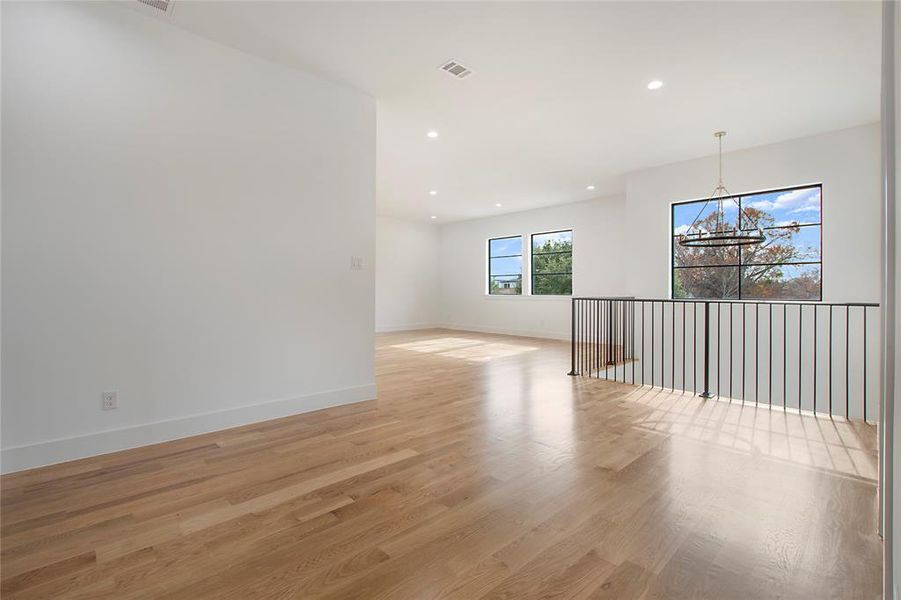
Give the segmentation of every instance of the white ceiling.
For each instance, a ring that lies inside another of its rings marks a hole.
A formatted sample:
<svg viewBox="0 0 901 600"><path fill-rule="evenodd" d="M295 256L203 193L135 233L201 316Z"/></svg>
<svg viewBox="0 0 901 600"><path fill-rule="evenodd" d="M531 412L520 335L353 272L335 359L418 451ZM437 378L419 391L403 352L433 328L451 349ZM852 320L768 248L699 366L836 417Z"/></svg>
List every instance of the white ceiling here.
<svg viewBox="0 0 901 600"><path fill-rule="evenodd" d="M876 121L879 117L880 4L876 2L703 2L699 3L429 2L201 2L177 0L170 20L178 26L245 51L347 83L374 96L378 101L377 185L378 213L426 220L433 214L444 222L586 199L623 190L623 174L643 168L714 153L713 130L728 129L728 151ZM437 69L452 57L475 71L460 81ZM663 89L652 93L645 87L652 78L665 81ZM437 141L425 138L430 128L441 132Z"/></svg>

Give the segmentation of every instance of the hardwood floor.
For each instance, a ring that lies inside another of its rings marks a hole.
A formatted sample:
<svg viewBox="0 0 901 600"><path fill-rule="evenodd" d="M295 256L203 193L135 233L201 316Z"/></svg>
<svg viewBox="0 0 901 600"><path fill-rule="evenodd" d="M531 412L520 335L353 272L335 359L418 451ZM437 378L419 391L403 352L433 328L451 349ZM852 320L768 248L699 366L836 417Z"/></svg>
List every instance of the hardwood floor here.
<svg viewBox="0 0 901 600"><path fill-rule="evenodd" d="M880 596L881 546L875 531L875 430L868 426L567 376L568 344L542 340L434 330L378 336L377 367L380 399L2 477L2 597L7 598L273 598L406 599L552 598L871 599Z"/></svg>

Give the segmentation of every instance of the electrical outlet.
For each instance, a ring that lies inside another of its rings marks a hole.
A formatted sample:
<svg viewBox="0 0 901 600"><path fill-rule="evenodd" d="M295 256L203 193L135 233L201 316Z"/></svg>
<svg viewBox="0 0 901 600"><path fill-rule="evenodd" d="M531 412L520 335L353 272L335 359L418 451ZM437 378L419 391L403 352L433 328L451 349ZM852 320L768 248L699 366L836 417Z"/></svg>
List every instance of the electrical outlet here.
<svg viewBox="0 0 901 600"><path fill-rule="evenodd" d="M118 408L118 391L105 391L102 395L102 404L101 406L102 410L112 410Z"/></svg>

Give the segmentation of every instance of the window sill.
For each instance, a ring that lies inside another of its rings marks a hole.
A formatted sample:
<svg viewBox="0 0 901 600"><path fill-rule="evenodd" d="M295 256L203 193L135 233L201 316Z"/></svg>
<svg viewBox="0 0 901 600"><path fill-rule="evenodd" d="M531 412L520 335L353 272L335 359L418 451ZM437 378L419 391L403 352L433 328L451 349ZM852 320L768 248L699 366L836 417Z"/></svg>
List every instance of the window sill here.
<svg viewBox="0 0 901 600"><path fill-rule="evenodd" d="M488 299L516 299L520 300L525 299L530 299L544 301L570 301L573 297L570 295L536 295L524 294L518 295L508 294L510 295L502 294L489 294L485 293L484 297Z"/></svg>

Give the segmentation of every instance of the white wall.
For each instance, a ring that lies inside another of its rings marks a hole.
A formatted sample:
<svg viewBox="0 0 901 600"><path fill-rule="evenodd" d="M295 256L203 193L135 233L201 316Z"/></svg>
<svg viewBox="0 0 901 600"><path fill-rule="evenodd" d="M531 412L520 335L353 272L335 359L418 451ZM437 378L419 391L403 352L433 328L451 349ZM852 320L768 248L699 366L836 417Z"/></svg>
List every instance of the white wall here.
<svg viewBox="0 0 901 600"><path fill-rule="evenodd" d="M705 197L714 188L717 158L713 156L631 173L626 178L626 195L443 225L440 229L442 322L451 327L567 338L570 328L568 299L486 296L485 291L486 266L485 245L487 238L567 228L574 228L574 296L606 296L627 295L661 298L669 297L670 240L670 203ZM870 125L725 154L724 181L735 193L823 182L823 301L879 302L880 239L879 124Z"/></svg>
<svg viewBox="0 0 901 600"><path fill-rule="evenodd" d="M726 154L724 158L724 181L732 193L739 193L822 182L823 302L878 302L880 293L880 137L878 124L863 126ZM669 293L670 245L670 206L673 201L697 199L709 196L716 181L716 156L631 173L627 178L627 224L643 233L632 245L631 259L633 267L627 271L627 286L633 295L649 297L667 297Z"/></svg>
<svg viewBox="0 0 901 600"><path fill-rule="evenodd" d="M377 331L393 331L433 327L437 323L438 301L438 238L436 226L381 216L376 218L376 290L375 303Z"/></svg>
<svg viewBox="0 0 901 600"><path fill-rule="evenodd" d="M573 229L573 291L575 295L617 295L625 292L624 273L629 252L625 245L624 216L624 197L618 196L481 219L447 224L440 227L441 271L441 320L445 327L553 338L568 338L570 330L570 297L490 296L486 293L488 238L523 234L524 250L528 248L530 234L565 229ZM527 255L524 261L524 277L528 276Z"/></svg>
<svg viewBox="0 0 901 600"><path fill-rule="evenodd" d="M883 131L885 148L894 145L894 190L889 190L895 210L894 234L895 246L892 256L886 256L886 265L894 264L894 272L886 274L894 285L895 304L894 323L894 357L886 356L887 360L894 358L894 362L887 362L886 369L893 369L893 390L887 390L885 401L889 407L886 412L887 421L883 439L887 438L890 446L887 453L881 453L886 468L884 514L889 518L884 524L885 553L886 585L884 592L886 598L901 599L901 472L901 402L901 351L896 347L901 338L901 303L896 299L901 279L901 257L898 252L901 228L901 214L898 191L901 184L901 11L896 3L892 6L884 6L884 17L887 9L894 12L894 23L883 23L883 44L891 44L883 49L883 59L886 52L893 54L893 64L883 61L883 85L891 85L894 98L894 130ZM890 28L892 34L888 35L886 28ZM892 125L886 120L886 127Z"/></svg>
<svg viewBox="0 0 901 600"><path fill-rule="evenodd" d="M2 233L2 403L3 469L9 471L312 409L374 397L373 337L374 291L374 101L360 93L203 40L163 22L107 3L2 3L3 228ZM120 409L100 411L103 390L119 390ZM350 255L364 257L365 270L350 271Z"/></svg>

